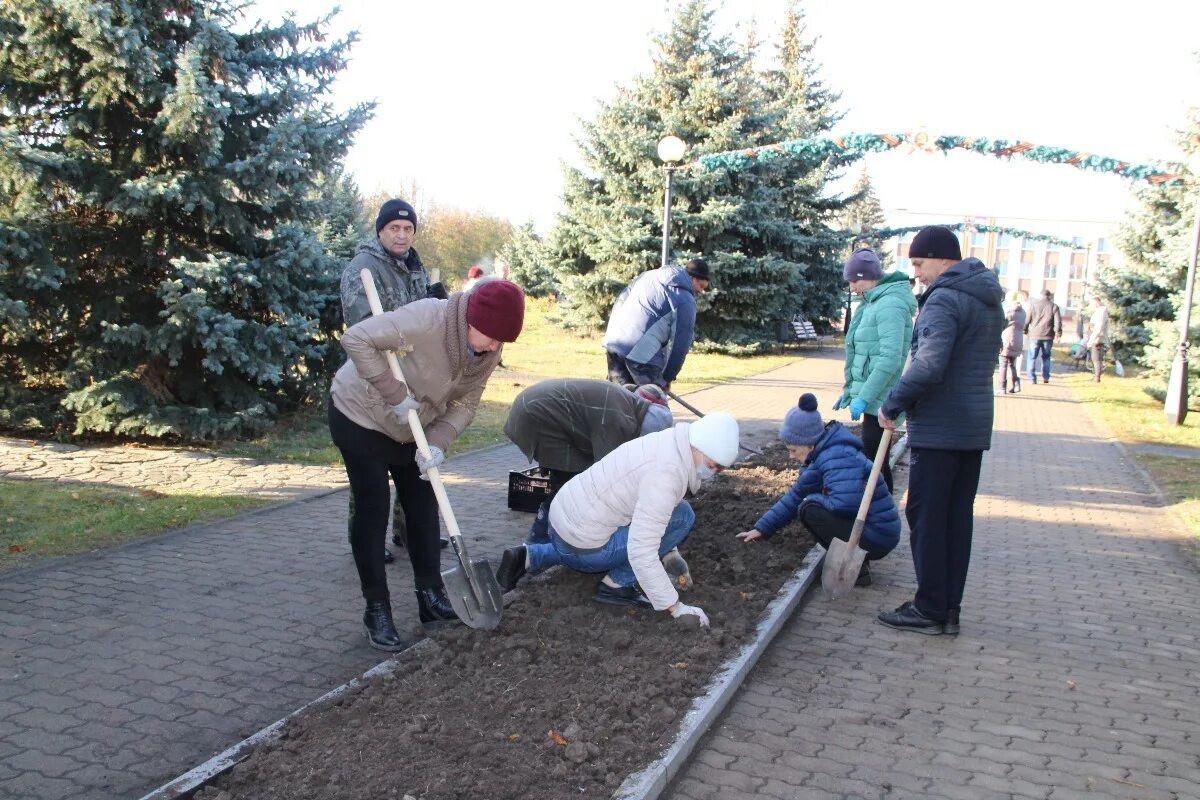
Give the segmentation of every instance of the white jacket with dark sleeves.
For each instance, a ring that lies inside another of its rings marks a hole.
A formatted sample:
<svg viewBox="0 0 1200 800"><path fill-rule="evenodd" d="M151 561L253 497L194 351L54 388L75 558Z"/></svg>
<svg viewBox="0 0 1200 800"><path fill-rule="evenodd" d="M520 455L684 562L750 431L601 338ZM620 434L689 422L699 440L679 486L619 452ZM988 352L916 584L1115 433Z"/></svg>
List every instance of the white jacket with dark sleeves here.
<svg viewBox="0 0 1200 800"><path fill-rule="evenodd" d="M629 526L628 558L640 586L656 610L664 610L678 601L679 597L659 558L658 551L672 513L688 491L698 489L700 484L689 443L689 423L680 423L669 429L635 439L622 445L588 469L569 481L558 493L552 503L549 518L551 526L564 541L577 548L592 549L602 547L620 526Z"/></svg>

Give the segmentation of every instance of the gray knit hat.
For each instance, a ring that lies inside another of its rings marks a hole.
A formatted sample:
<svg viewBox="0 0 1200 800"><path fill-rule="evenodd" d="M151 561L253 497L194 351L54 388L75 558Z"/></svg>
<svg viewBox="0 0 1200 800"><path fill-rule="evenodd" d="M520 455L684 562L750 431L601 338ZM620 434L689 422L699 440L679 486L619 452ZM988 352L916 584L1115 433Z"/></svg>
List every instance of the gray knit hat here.
<svg viewBox="0 0 1200 800"><path fill-rule="evenodd" d="M878 280L882 278L882 265L876 253L870 248L859 248L853 252L844 264L843 277L847 282L859 280Z"/></svg>
<svg viewBox="0 0 1200 800"><path fill-rule="evenodd" d="M798 405L790 409L786 415L780 430L780 439L788 444L809 446L814 445L824 432L825 427L824 422L818 410L818 402L816 396L810 393L805 393L800 397Z"/></svg>

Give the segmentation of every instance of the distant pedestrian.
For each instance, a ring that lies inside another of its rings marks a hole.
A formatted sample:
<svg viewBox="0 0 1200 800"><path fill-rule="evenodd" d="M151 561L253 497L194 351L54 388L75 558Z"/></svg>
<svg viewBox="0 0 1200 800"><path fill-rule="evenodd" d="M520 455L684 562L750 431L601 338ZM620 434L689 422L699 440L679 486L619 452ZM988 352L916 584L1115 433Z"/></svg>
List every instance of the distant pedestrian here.
<svg viewBox="0 0 1200 800"><path fill-rule="evenodd" d="M540 505L526 540L527 544L548 542L549 505L565 483L591 466L619 446L640 436L666 429L673 424L673 418L661 389L651 384L632 390L601 380L560 378L541 381L521 391L513 400L503 432L530 459L549 472L549 492Z"/></svg>
<svg viewBox="0 0 1200 800"><path fill-rule="evenodd" d="M1109 314L1104 298L1097 298L1095 309L1090 317L1087 345L1092 357L1095 382L1100 382L1103 369L1103 361L1105 350L1109 343Z"/></svg>
<svg viewBox="0 0 1200 800"><path fill-rule="evenodd" d="M843 269L843 278L848 282L850 291L860 294L864 300L853 317L845 339L845 381L841 395L834 405L834 410L849 407L852 421L862 418L862 440L866 457L872 461L878 449L883 430L877 418L879 406L901 376L910 348L913 316L917 303L906 275L895 271L884 276L878 256L869 248L859 248L848 258ZM894 489L890 462L885 458L882 476L888 491Z"/></svg>
<svg viewBox="0 0 1200 800"><path fill-rule="evenodd" d="M1002 332L1000 355L1001 392L1016 393L1021 392L1020 375L1017 362L1023 351L1023 333L1026 323L1026 311L1015 297L1010 303L1005 314L1005 326ZM1008 387L1007 380L1011 372L1012 386Z"/></svg>
<svg viewBox="0 0 1200 800"><path fill-rule="evenodd" d="M918 301L919 309L914 328L911 364L882 405L880 420L885 427L894 428L898 417L906 413L910 455L910 476L906 511L918 588L913 600L878 616L880 622L891 627L931 634L958 634L960 609L969 565L973 525L973 507L979 479L983 451L990 447L994 408L992 378L1004 323L1003 291L994 273L975 258L962 259L958 237L946 227L930 226L919 231L909 246L909 259L926 289Z"/></svg>
<svg viewBox="0 0 1200 800"><path fill-rule="evenodd" d="M816 397L806 392L784 418L779 435L787 447L789 458L802 464L796 483L750 529L736 535L741 541L767 540L793 520L799 521L827 551L835 538L848 542L872 467L863 450L863 443L838 421L822 421ZM871 582L867 561L878 560L892 551L899 541L901 527L899 515L890 490L880 481L874 487L860 546L867 554L855 585L866 586Z"/></svg>
<svg viewBox="0 0 1200 800"><path fill-rule="evenodd" d="M690 260L684 268L673 264L650 270L636 277L616 299L603 341L607 354L609 380L621 384L653 384L668 389L680 371L693 343L696 312L696 296L708 287L710 278L709 266L702 258Z"/></svg>
<svg viewBox="0 0 1200 800"><path fill-rule="evenodd" d="M467 275L467 279L462 287L462 291L470 291L474 286L484 275L482 268L477 265L474 265L469 268Z"/></svg>
<svg viewBox="0 0 1200 800"><path fill-rule="evenodd" d="M1032 302L1030 308L1024 332L1033 343L1035 360L1039 358L1041 362L1043 382L1048 383L1050 378L1051 355L1054 341L1062 338L1062 317L1060 307L1053 302L1053 293L1048 289L1043 291L1041 298ZM1031 362L1030 369L1030 377L1033 383L1037 383L1036 370Z"/></svg>

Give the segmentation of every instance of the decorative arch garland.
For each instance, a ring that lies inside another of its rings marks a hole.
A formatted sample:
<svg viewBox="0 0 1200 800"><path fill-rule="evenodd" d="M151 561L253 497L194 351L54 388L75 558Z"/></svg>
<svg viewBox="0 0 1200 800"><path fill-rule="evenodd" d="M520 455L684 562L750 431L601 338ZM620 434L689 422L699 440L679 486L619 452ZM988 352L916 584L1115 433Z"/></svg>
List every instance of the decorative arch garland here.
<svg viewBox="0 0 1200 800"><path fill-rule="evenodd" d="M883 152L904 145L926 152L947 152L958 149L1004 158L1016 157L1040 163L1066 164L1080 169L1115 174L1122 177L1162 185L1182 185L1188 181L1183 174L1167 172L1155 164L1125 162L1115 158L1064 148L1034 144L1029 142L946 135L934 138L924 132L886 134L850 134L842 136L790 140L758 147L721 152L702 156L684 167L698 166L707 171L722 169L741 170L760 164L787 161L796 161L814 166L824 163L840 166L852 163L870 152Z"/></svg>
<svg viewBox="0 0 1200 800"><path fill-rule="evenodd" d="M1075 249L1084 249L1072 241L1051 235L1038 233L1007 227L965 221L956 223L934 223L953 231L990 232L1010 235L1017 238L1044 241L1050 244ZM857 231L844 230L838 233L850 241L876 239L884 240L922 229L927 225L910 226L872 229L861 229Z"/></svg>

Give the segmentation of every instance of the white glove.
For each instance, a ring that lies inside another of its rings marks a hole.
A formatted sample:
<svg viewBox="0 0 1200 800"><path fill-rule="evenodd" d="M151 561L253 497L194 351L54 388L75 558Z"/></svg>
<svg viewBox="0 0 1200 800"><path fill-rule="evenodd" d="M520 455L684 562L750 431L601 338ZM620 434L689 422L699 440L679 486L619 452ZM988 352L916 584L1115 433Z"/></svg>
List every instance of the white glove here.
<svg viewBox="0 0 1200 800"><path fill-rule="evenodd" d="M681 602L677 602L670 610L670 613L673 618L679 619L685 616L694 616L698 619L702 627L709 627L709 619L703 610L698 607L685 604Z"/></svg>
<svg viewBox="0 0 1200 800"><path fill-rule="evenodd" d="M407 397L398 404L392 406L392 411L402 422L407 423L409 410L414 410L419 411L422 402L411 393L409 393Z"/></svg>
<svg viewBox="0 0 1200 800"><path fill-rule="evenodd" d="M445 458L444 452L440 447L429 445L430 458L426 459L419 450L416 453L416 462L420 472L420 478L424 480L428 480L427 471L431 468L439 467L443 462Z"/></svg>

